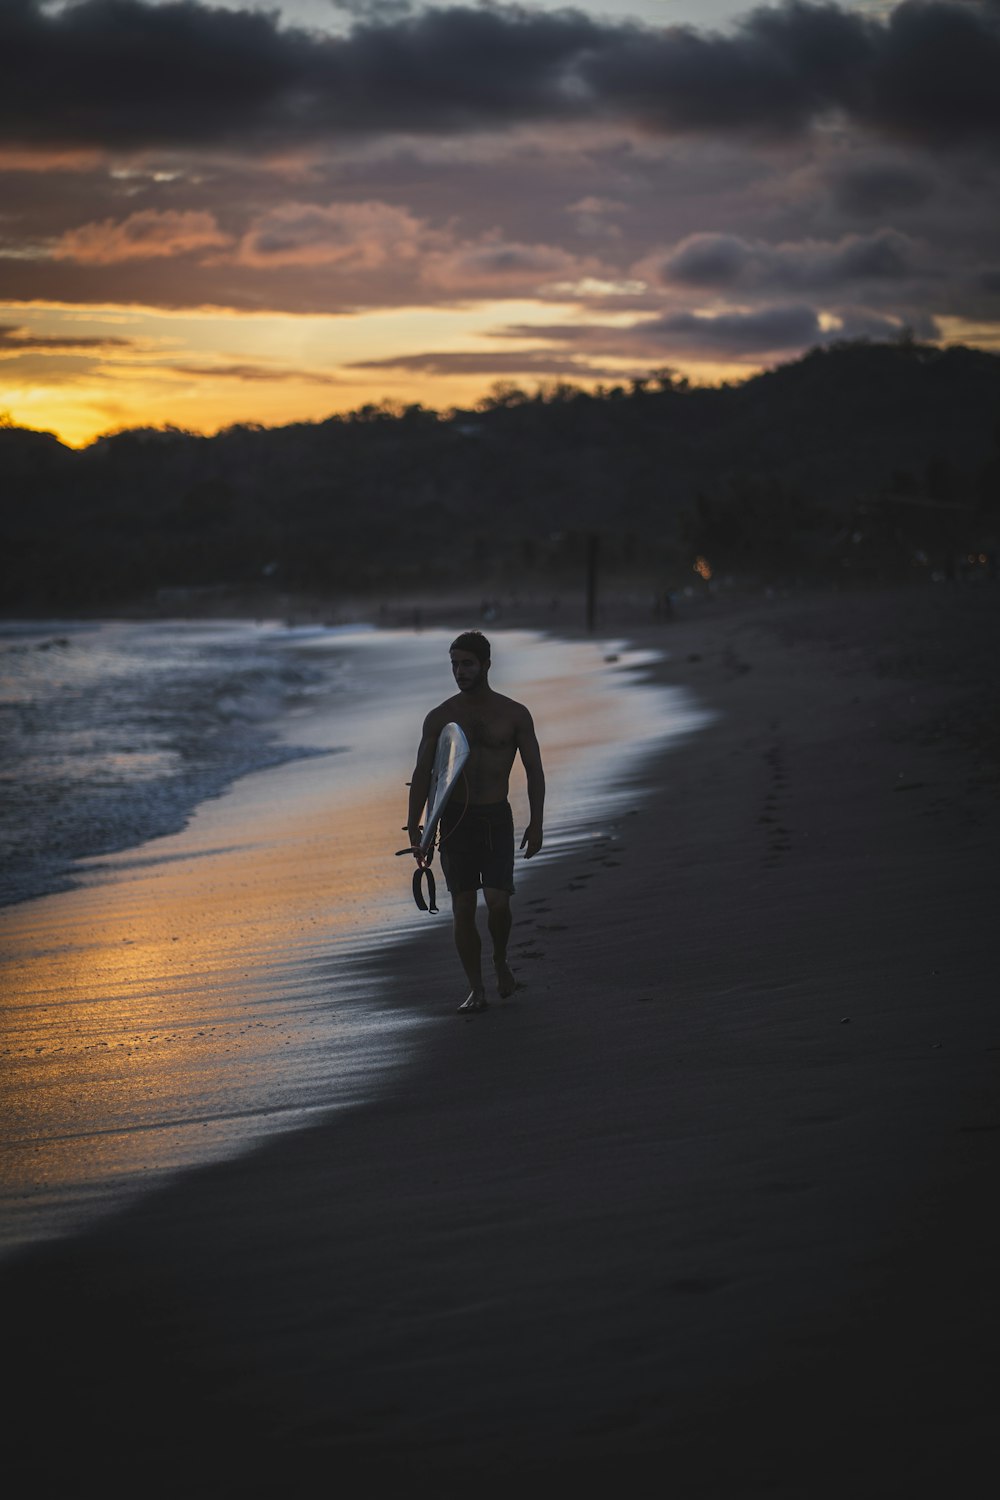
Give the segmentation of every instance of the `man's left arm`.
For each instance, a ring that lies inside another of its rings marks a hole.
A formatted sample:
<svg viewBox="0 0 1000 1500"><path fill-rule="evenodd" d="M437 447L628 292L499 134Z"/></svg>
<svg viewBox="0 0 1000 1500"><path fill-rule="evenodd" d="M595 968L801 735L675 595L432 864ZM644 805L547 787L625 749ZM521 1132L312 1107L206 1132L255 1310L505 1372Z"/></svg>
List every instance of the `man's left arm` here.
<svg viewBox="0 0 1000 1500"><path fill-rule="evenodd" d="M518 725L517 746L526 773L529 810L529 822L520 846L525 852L525 858L530 858L541 849L543 841L543 813L545 793L545 780L540 749L531 716L527 709L522 709L523 716Z"/></svg>

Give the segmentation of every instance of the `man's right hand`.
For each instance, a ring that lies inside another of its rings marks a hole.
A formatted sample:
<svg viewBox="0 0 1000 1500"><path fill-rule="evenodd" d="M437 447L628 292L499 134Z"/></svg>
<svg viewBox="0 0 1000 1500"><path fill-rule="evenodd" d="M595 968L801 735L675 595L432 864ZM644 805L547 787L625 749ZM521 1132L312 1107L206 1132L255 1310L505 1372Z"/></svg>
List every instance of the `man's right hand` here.
<svg viewBox="0 0 1000 1500"><path fill-rule="evenodd" d="M520 847L524 852L524 857L529 860L541 849L543 841L542 829L540 823L530 822L527 827L523 836Z"/></svg>

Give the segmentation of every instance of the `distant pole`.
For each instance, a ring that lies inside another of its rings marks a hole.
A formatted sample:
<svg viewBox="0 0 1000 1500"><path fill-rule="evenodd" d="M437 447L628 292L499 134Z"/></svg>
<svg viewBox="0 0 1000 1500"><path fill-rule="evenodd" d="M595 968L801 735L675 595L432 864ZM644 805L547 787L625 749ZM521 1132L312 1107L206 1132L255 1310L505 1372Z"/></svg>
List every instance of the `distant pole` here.
<svg viewBox="0 0 1000 1500"><path fill-rule="evenodd" d="M599 544L599 537L595 534L590 534L587 539L586 588L586 624L588 632L592 633L595 627Z"/></svg>

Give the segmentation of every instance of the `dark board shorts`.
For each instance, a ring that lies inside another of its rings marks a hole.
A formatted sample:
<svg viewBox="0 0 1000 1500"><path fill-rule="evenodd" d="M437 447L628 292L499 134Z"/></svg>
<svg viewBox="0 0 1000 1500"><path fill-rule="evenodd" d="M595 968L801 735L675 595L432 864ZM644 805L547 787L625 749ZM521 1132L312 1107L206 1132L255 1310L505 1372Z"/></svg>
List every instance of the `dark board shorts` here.
<svg viewBox="0 0 1000 1500"><path fill-rule="evenodd" d="M441 819L440 861L449 891L453 895L486 887L514 893L514 836L512 812L508 801L489 804L465 804L459 792L447 805Z"/></svg>

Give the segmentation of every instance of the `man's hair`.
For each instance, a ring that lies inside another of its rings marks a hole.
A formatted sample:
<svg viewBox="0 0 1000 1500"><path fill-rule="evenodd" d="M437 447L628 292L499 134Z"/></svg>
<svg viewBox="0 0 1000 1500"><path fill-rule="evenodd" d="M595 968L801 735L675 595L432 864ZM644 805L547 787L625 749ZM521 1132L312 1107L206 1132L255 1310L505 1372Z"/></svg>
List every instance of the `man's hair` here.
<svg viewBox="0 0 1000 1500"><path fill-rule="evenodd" d="M477 630L470 630L459 635L451 644L450 651L464 651L475 655L481 664L488 664L491 659L491 652L490 643L483 633Z"/></svg>

